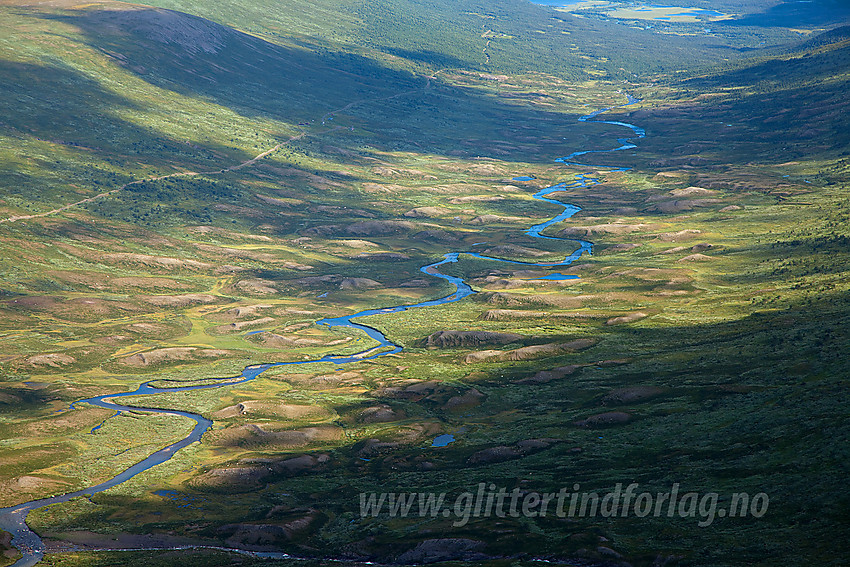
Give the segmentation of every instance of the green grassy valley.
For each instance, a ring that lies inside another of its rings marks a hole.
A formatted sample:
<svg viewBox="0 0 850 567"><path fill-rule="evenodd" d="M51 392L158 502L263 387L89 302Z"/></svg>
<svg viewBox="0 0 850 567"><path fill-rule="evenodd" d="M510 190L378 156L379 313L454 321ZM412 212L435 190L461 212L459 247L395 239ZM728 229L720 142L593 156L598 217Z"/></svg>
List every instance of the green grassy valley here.
<svg viewBox="0 0 850 567"><path fill-rule="evenodd" d="M846 95L850 70L850 17L841 2L688 1L685 7L721 11L729 18L653 19L620 2L545 6L516 0L216 2L157 0L151 4L0 1L0 565L426 565L842 565L847 562L848 350L850 319L850 128ZM368 497L411 495L412 509L368 509ZM96 487L153 455L163 459L105 490ZM419 495L445 495L443 509L421 511ZM500 488L514 507L491 508ZM655 508L640 512L640 493L651 495ZM557 500L561 489L589 501Z"/></svg>

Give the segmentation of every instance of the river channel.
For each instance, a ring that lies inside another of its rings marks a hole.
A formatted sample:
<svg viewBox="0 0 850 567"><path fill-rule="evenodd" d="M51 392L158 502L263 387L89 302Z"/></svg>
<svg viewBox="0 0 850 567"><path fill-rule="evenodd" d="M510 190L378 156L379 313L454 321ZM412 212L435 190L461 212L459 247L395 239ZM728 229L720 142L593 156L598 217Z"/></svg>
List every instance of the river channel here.
<svg viewBox="0 0 850 567"><path fill-rule="evenodd" d="M562 182L539 191L533 195L535 199L563 207L564 211L545 222L531 226L524 232L530 237L551 240L564 240L578 243L578 248L559 262L545 263L523 262L485 256L471 251L448 252L438 261L421 267L420 271L430 276L444 279L456 289L447 296L414 304L367 310L346 316L319 320L317 324L332 327L346 327L360 330L380 345L350 356L328 355L316 360L276 363L247 366L239 376L208 384L169 388L159 388L146 381L134 391L82 399L71 404L70 410L80 404L87 404L114 411L113 417L125 411L156 413L186 417L196 422L192 431L184 438L155 452L107 481L85 489L0 509L0 528L12 534L12 545L22 553L22 557L11 567L32 567L41 561L45 552L45 545L39 537L25 522L30 511L56 504L60 504L81 496L90 496L122 484L137 475L172 458L179 450L200 441L213 422L201 415L190 412L124 405L119 402L121 398L185 391L227 387L253 380L268 369L282 366L330 363L341 365L377 358L402 351L402 347L394 343L377 329L353 321L363 317L395 313L408 310L457 302L476 293L463 279L441 273L440 266L457 262L460 255L467 255L481 259L527 266L551 268L568 266L583 255L592 253L592 243L583 240L563 239L542 234L545 229L569 218L579 211L579 207L549 198L551 194L568 189L589 187L600 182L589 173L576 173L572 181ZM577 159L596 153L608 153L636 148L631 140L645 137L645 130L628 123L595 119L603 112L639 103L639 99L628 95L626 104L594 111L579 118L579 122L593 122L625 127L632 131L632 136L618 139L619 147L607 150L587 150L577 151L556 160L572 167L597 170L624 171L628 169L578 163ZM569 279L574 277L555 272L539 279ZM92 430L101 428L106 421Z"/></svg>

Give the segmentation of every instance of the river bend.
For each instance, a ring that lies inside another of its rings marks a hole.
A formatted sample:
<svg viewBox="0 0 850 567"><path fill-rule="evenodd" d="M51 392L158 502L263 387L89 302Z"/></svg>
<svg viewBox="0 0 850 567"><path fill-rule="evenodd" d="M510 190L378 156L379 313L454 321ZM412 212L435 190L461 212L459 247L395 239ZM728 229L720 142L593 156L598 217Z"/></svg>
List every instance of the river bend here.
<svg viewBox="0 0 850 567"><path fill-rule="evenodd" d="M430 276L442 279L453 285L456 289L447 296L414 304L367 310L346 316L319 320L316 324L358 329L379 343L377 347L349 356L328 355L316 360L265 364L247 366L239 376L208 384L171 388L159 388L146 381L134 391L82 399L71 404L70 410L79 404L88 404L115 411L112 417L126 411L156 413L186 417L196 422L192 431L184 438L157 451L105 482L80 490L0 509L0 528L12 534L12 545L22 553L22 557L11 567L32 567L41 561L45 552L45 545L36 533L29 529L26 520L29 512L55 504L63 503L80 496L89 496L112 488L159 464L166 462L180 450L196 442L200 442L203 435L212 425L212 421L198 414L184 411L142 407L120 404L121 398L231 386L253 380L268 369L288 365L305 365L330 362L339 365L377 358L402 351L402 347L394 343L378 330L372 327L354 322L354 319L375 315L395 313L418 308L457 302L476 293L463 279L441 273L438 267L457 262L460 255L468 255L480 259L536 267L550 268L568 266L583 255L592 253L592 243L582 240L558 238L542 234L546 229L573 216L581 208L547 197L551 194L566 189L586 187L599 183L598 179L586 173L577 173L572 181L559 183L541 190L533 195L535 199L564 207L563 211L551 219L528 228L524 233L531 237L550 240L566 240L578 243L578 248L560 261L548 263L523 262L485 256L471 251L447 252L441 260L421 267L420 271ZM628 95L628 103L621 105L597 110L579 118L580 122L594 122L624 127L632 130L633 136L618 139L619 147L607 150L589 150L577 151L555 160L566 165L613 171L625 171L629 169L578 163L576 159L596 153L608 153L636 148L631 140L646 137L645 129L624 122L595 120L603 112L639 103L639 99ZM559 274L551 274L542 279L566 279L570 277ZM92 432L102 427L109 418L94 428Z"/></svg>

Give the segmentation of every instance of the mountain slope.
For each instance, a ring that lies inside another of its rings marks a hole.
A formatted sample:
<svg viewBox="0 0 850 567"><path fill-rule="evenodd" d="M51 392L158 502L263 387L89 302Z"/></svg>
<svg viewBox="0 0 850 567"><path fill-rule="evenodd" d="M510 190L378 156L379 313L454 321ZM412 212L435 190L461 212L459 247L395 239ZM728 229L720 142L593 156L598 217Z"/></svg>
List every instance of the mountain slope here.
<svg viewBox="0 0 850 567"><path fill-rule="evenodd" d="M734 45L718 45L712 38L661 36L613 21L581 18L520 0L497 0L490 2L475 0L441 0L429 2L418 0L346 0L342 2L309 2L302 0L256 6L250 3L225 2L212 4L190 0L159 0L152 4L195 14L257 33L281 42L302 41L321 49L344 49L394 64L434 70L445 67L459 67L513 73L534 70L576 79L597 76L624 77L636 73L682 68L738 56Z"/></svg>

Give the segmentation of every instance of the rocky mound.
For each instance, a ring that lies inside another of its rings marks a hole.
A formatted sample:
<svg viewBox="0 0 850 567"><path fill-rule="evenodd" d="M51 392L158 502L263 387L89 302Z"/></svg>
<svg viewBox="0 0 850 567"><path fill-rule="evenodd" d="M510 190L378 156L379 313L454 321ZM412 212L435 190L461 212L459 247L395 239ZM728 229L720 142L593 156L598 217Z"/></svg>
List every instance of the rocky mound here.
<svg viewBox="0 0 850 567"><path fill-rule="evenodd" d="M340 290L368 289L373 289L383 287L381 283L368 278L344 278L339 285Z"/></svg>
<svg viewBox="0 0 850 567"><path fill-rule="evenodd" d="M500 345L509 344L521 340L524 336L513 333L506 333L483 331L467 331L447 330L437 332L430 335L424 339L424 345L431 347L449 348L454 347L465 347L485 345Z"/></svg>
<svg viewBox="0 0 850 567"><path fill-rule="evenodd" d="M703 188L699 187L692 186L687 188L679 189L675 189L668 192L675 197L682 197L693 196L697 195L704 196L717 194L717 191Z"/></svg>
<svg viewBox="0 0 850 567"><path fill-rule="evenodd" d="M381 283L368 278L351 277L347 277L337 274L331 274L322 276L311 276L294 280L292 283L298 286L309 287L325 287L329 284L336 284L341 290L364 289L372 289L382 287Z"/></svg>
<svg viewBox="0 0 850 567"><path fill-rule="evenodd" d="M396 557L396 563L404 565L425 564L450 561L480 561L489 557L480 551L486 546L482 541L463 538L445 538L441 539L431 539L420 542L416 547Z"/></svg>
<svg viewBox="0 0 850 567"><path fill-rule="evenodd" d="M228 315L238 318L256 314L257 311L267 309L273 308L274 306L270 304L258 304L254 305L242 306L230 309L225 312Z"/></svg>
<svg viewBox="0 0 850 567"><path fill-rule="evenodd" d="M455 204L462 204L472 202L496 202L505 200L505 197L501 196L487 195L470 195L472 196L459 197L450 199L448 203Z"/></svg>
<svg viewBox="0 0 850 567"><path fill-rule="evenodd" d="M380 423L396 421L404 417L403 413L397 412L389 406L376 406L374 407L367 408L360 413L358 420L362 423Z"/></svg>
<svg viewBox="0 0 850 567"><path fill-rule="evenodd" d="M341 428L335 425L320 424L314 427L307 427L294 430L290 429L274 430L275 424L249 424L228 427L214 432L209 435L209 442L215 445L233 447L274 447L287 448L304 446L314 442L336 441L343 435Z"/></svg>
<svg viewBox="0 0 850 567"><path fill-rule="evenodd" d="M115 263L129 263L140 264L152 268L158 267L170 270L177 269L182 269L205 270L211 268L211 264L188 259L181 259L170 257L164 257L130 253L109 253L101 256L102 260Z"/></svg>
<svg viewBox="0 0 850 567"><path fill-rule="evenodd" d="M541 257L546 256L550 253L518 245L506 244L508 245L501 245L488 248L481 253L483 256L502 257Z"/></svg>
<svg viewBox="0 0 850 567"><path fill-rule="evenodd" d="M642 319L648 316L648 314L643 312L634 312L629 314L612 318L606 321L606 325L614 325L632 322Z"/></svg>
<svg viewBox="0 0 850 567"><path fill-rule="evenodd" d="M621 425L628 423L632 420L632 416L628 413L617 411L593 415L581 420L575 422L576 426L588 428L600 428L612 426Z"/></svg>
<svg viewBox="0 0 850 567"><path fill-rule="evenodd" d="M263 523L253 524L245 523L222 525L217 531L218 536L224 538L225 543L230 547L251 549L256 551L267 550L276 550L299 535L310 531L320 524L321 513L311 510L308 514L278 523Z"/></svg>
<svg viewBox="0 0 850 567"><path fill-rule="evenodd" d="M170 295L144 296L140 297L141 300L154 305L172 307L184 307L197 304L202 304L213 303L219 299L215 296L207 294L185 294L181 295Z"/></svg>
<svg viewBox="0 0 850 567"><path fill-rule="evenodd" d="M696 238L697 235L701 234L701 231L696 229L686 229L673 233L664 233L657 236L657 239L664 242L676 242Z"/></svg>
<svg viewBox="0 0 850 567"><path fill-rule="evenodd" d="M493 309L485 312L480 316L480 320L493 321L518 320L525 319L541 318L582 319L592 318L595 316L581 313L556 313L540 311L510 310L512 309Z"/></svg>
<svg viewBox="0 0 850 567"><path fill-rule="evenodd" d="M646 224L624 224L612 223L610 224L603 224L587 226L575 226L566 228L556 233L557 236L564 237L589 237L601 234L612 234L617 235L626 234L644 229L652 225Z"/></svg>
<svg viewBox="0 0 850 567"><path fill-rule="evenodd" d="M609 253L615 253L628 251L641 246L641 244L635 243L620 243L608 247L603 250L604 252Z"/></svg>
<svg viewBox="0 0 850 567"><path fill-rule="evenodd" d="M271 470L264 466L252 466L248 467L217 468L202 474L192 479L191 485L196 488L204 490L225 490L229 492L245 492L258 489L264 485L265 479L271 475Z"/></svg>
<svg viewBox="0 0 850 567"><path fill-rule="evenodd" d="M275 294L279 291L274 287L276 283L270 280L256 278L252 279L241 280L233 284L235 288L243 292L251 294L264 295Z"/></svg>
<svg viewBox="0 0 850 567"><path fill-rule="evenodd" d="M441 207L424 206L422 207L417 207L406 212L403 216L410 218L430 218L444 216L453 212L448 209Z"/></svg>
<svg viewBox="0 0 850 567"><path fill-rule="evenodd" d="M521 217L507 216L502 216L491 214L485 214L474 218L469 221L469 224L477 225L486 224L498 224L503 223L507 224L519 222L525 222L526 219Z"/></svg>
<svg viewBox="0 0 850 567"><path fill-rule="evenodd" d="M457 234L447 231L439 229L429 229L418 232L411 237L418 240L433 241L444 243L452 243L456 242L461 238Z"/></svg>
<svg viewBox="0 0 850 567"><path fill-rule="evenodd" d="M415 224L405 221L376 221L363 221L350 224L345 229L345 233L356 236L380 236L396 234L407 231L414 228Z"/></svg>
<svg viewBox="0 0 850 567"><path fill-rule="evenodd" d="M275 319L270 317L264 317L245 321L236 322L216 327L216 331L220 333L237 332L253 327L264 326L275 322Z"/></svg>
<svg viewBox="0 0 850 567"><path fill-rule="evenodd" d="M70 355L59 353L50 353L48 354L34 355L26 359L27 363L33 366L48 366L56 368L75 363L76 359Z"/></svg>
<svg viewBox="0 0 850 567"><path fill-rule="evenodd" d="M692 254L684 257L678 260L678 262L699 262L710 261L715 259L709 256L703 254L697 253L696 254Z"/></svg>
<svg viewBox="0 0 850 567"><path fill-rule="evenodd" d="M601 401L605 405L618 405L638 403L657 397L666 391L662 388L651 386L636 386L613 390L603 397Z"/></svg>
<svg viewBox="0 0 850 567"><path fill-rule="evenodd" d="M444 410L453 411L470 408L481 404L486 396L474 387L463 394L451 397L443 406Z"/></svg>
<svg viewBox="0 0 850 567"><path fill-rule="evenodd" d="M311 417L319 417L327 415L327 410L319 406L286 404L257 400L247 400L212 413L213 419L227 419L242 416L255 416L260 415L276 417L289 420L296 420Z"/></svg>
<svg viewBox="0 0 850 567"><path fill-rule="evenodd" d="M519 458L523 455L518 450L507 446L496 446L476 452L468 458L468 463L473 464L488 464L502 462Z"/></svg>
<svg viewBox="0 0 850 567"><path fill-rule="evenodd" d="M410 256L400 253L388 252L386 253L360 254L352 258L352 259L370 262L397 262L410 260Z"/></svg>
<svg viewBox="0 0 850 567"><path fill-rule="evenodd" d="M468 354L464 359L464 363L468 364L484 362L519 361L561 354L567 352L573 352L587 348L595 344L596 341L589 339L580 339L566 343L553 343L542 345L535 345L507 351L491 350L482 351Z"/></svg>
<svg viewBox="0 0 850 567"><path fill-rule="evenodd" d="M282 349L314 346L323 344L323 341L317 339L302 337L291 338L270 332L263 332L255 334L250 337L251 340L260 342L264 347Z"/></svg>
<svg viewBox="0 0 850 567"><path fill-rule="evenodd" d="M217 349L201 349L194 347L170 347L139 353L120 359L120 364L132 367L146 367L161 363L182 361L191 362L203 359L220 358L233 354L232 351Z"/></svg>
<svg viewBox="0 0 850 567"><path fill-rule="evenodd" d="M469 457L467 461L470 464L488 464L497 463L520 458L527 455L549 448L552 444L559 441L556 439L547 438L545 439L528 439L519 441L513 446L500 446L492 447L478 451Z"/></svg>
<svg viewBox="0 0 850 567"><path fill-rule="evenodd" d="M566 365L568 366L559 367L549 370L542 370L530 377L516 381L517 384L540 384L549 382L555 380L561 379L567 376L575 374L581 367L577 365Z"/></svg>

